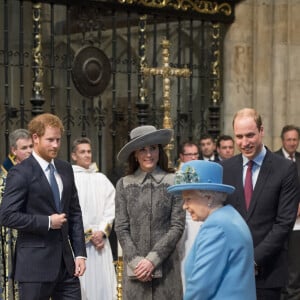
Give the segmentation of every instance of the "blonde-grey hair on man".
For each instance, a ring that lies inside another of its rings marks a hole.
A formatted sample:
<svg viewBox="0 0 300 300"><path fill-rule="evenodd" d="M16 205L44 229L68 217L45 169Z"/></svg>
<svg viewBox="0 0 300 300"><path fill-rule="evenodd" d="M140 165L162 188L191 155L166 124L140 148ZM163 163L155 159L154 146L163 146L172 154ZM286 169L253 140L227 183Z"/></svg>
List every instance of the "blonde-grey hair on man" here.
<svg viewBox="0 0 300 300"><path fill-rule="evenodd" d="M255 109L251 108L244 108L236 112L236 114L234 115L232 124L234 128L234 124L237 117L253 117L254 120L259 131L261 131L262 125L262 120L261 116Z"/></svg>
<svg viewBox="0 0 300 300"><path fill-rule="evenodd" d="M16 144L19 139L31 139L31 136L28 130L21 128L15 130L9 134L9 144L11 148L17 148L17 144Z"/></svg>

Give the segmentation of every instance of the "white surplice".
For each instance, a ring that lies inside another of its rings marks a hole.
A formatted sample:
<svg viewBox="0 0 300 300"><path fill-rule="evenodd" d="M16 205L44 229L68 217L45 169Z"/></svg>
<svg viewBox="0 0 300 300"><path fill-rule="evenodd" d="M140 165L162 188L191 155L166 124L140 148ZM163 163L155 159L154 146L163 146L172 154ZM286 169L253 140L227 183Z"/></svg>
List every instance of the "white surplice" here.
<svg viewBox="0 0 300 300"><path fill-rule="evenodd" d="M105 175L95 170L94 168L86 169L73 164L74 175L83 217L84 229L86 233L87 230L108 232L107 228L111 228L115 217L115 188ZM82 300L112 300L116 299L117 286L116 283L116 277L111 248L108 237L106 238L104 248L98 251L91 242L86 243L87 255L85 274L80 279L82 294Z"/></svg>
<svg viewBox="0 0 300 300"><path fill-rule="evenodd" d="M194 243L196 237L201 226L203 222L197 221L193 221L189 213L186 210L186 218L185 229L183 234L177 245L181 262L181 273L183 289L185 292L185 279L184 268L186 259Z"/></svg>

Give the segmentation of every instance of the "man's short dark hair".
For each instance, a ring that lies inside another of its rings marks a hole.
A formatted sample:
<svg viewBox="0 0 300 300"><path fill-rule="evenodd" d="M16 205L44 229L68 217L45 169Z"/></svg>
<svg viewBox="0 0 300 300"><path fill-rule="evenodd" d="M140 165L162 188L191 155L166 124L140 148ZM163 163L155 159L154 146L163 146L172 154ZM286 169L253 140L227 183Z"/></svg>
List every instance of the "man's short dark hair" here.
<svg viewBox="0 0 300 300"><path fill-rule="evenodd" d="M199 148L197 144L191 141L185 141L181 143L179 149L179 153L184 154L184 148L187 146L196 146L198 150L199 153Z"/></svg>
<svg viewBox="0 0 300 300"><path fill-rule="evenodd" d="M212 135L211 135L207 133L203 134L200 136L199 142L201 142L203 140L210 139L214 144L215 142L215 141Z"/></svg>
<svg viewBox="0 0 300 300"><path fill-rule="evenodd" d="M234 142L233 138L229 135L222 135L218 137L216 144L219 149L220 147L220 145L221 141L225 141L232 140L230 141Z"/></svg>
<svg viewBox="0 0 300 300"><path fill-rule="evenodd" d="M284 136L286 132L294 130L297 131L298 135L299 138L300 136L300 128L294 125L285 125L282 129L281 134L281 138L283 141L284 137Z"/></svg>

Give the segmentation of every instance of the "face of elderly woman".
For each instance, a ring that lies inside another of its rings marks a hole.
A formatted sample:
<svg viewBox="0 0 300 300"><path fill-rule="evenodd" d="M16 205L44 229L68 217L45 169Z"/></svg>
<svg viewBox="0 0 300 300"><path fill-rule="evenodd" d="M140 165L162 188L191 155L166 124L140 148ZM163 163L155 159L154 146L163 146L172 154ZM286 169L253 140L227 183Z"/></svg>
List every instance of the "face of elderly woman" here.
<svg viewBox="0 0 300 300"><path fill-rule="evenodd" d="M190 214L193 221L203 221L207 218L211 211L211 210L208 205L208 204L210 197L205 195L199 191L197 190L185 190L187 191L182 191L182 195L184 203L183 204L183 209L187 210Z"/></svg>
<svg viewBox="0 0 300 300"><path fill-rule="evenodd" d="M157 145L149 145L151 146L146 146L142 148L135 151L135 156L138 162L141 169L145 172L151 172L155 169L159 159L159 146Z"/></svg>

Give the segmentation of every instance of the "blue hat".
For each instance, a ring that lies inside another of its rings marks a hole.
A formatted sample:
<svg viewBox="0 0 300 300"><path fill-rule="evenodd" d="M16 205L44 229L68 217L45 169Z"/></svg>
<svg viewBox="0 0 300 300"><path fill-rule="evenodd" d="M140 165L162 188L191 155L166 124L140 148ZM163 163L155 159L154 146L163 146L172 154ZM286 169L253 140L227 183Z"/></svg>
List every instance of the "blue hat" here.
<svg viewBox="0 0 300 300"><path fill-rule="evenodd" d="M192 160L187 162L182 165L180 170L176 172L175 177L175 184L167 188L167 191L171 193L179 193L185 190L198 190L215 191L222 192L230 194L236 189L233 186L222 184L223 168L220 164L213 162L202 160Z"/></svg>

